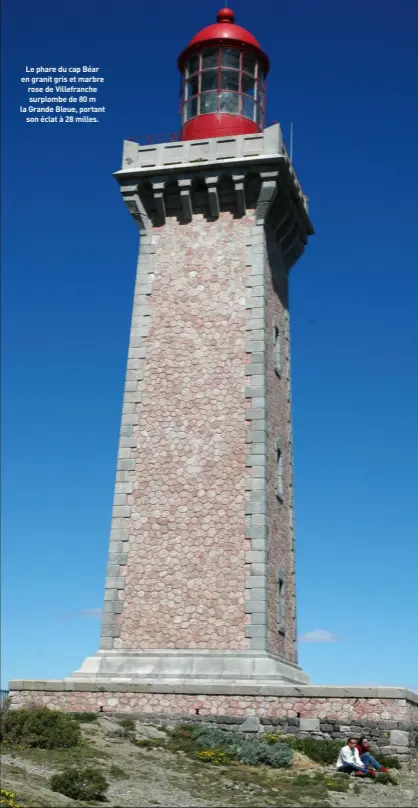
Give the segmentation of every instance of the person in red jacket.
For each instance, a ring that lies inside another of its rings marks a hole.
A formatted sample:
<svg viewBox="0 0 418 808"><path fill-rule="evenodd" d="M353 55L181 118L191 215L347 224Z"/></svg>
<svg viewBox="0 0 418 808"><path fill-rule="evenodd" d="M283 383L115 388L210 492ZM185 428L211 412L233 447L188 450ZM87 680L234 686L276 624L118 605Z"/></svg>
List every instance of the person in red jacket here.
<svg viewBox="0 0 418 808"><path fill-rule="evenodd" d="M388 772L388 769L380 764L370 753L370 749L369 744L366 737L361 737L358 741L356 747L358 751L360 759L367 769L371 765L376 771L383 772Z"/></svg>

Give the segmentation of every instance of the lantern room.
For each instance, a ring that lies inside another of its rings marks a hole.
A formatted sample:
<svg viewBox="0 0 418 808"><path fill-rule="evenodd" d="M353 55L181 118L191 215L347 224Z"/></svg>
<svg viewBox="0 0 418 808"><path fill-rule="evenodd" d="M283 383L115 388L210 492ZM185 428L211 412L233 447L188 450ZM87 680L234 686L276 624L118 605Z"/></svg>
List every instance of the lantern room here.
<svg viewBox="0 0 418 808"><path fill-rule="evenodd" d="M261 132L264 126L265 110L265 81L269 66L269 60L252 34L234 23L234 13L228 8L224 8L218 12L216 24L209 25L197 34L181 54L177 63L182 76L181 97L181 139L186 140Z"/></svg>

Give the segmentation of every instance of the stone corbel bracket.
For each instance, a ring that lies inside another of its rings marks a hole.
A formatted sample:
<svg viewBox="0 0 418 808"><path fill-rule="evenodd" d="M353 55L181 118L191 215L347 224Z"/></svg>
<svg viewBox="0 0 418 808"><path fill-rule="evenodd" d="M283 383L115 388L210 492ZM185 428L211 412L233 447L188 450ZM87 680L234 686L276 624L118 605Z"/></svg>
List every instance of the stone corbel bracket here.
<svg viewBox="0 0 418 808"><path fill-rule="evenodd" d="M232 176L234 184L234 188L236 196L237 208L238 215L241 216L245 215L246 211L245 186L244 184L245 180L245 174L233 174Z"/></svg>
<svg viewBox="0 0 418 808"><path fill-rule="evenodd" d="M220 209L218 189L218 184L219 176L210 176L205 178L205 182L208 194L208 200L210 213L211 217L215 219L219 218L220 213Z"/></svg>
<svg viewBox="0 0 418 808"><path fill-rule="evenodd" d="M166 208L165 204L164 193L166 186L166 178L152 179L152 185L153 197L155 205L156 213L156 224L165 224L166 218Z"/></svg>
<svg viewBox="0 0 418 808"><path fill-rule="evenodd" d="M122 181L120 189L124 203L133 217L137 224L140 232L145 232L150 225L149 218L146 212L138 192L138 184L132 180L130 181Z"/></svg>
<svg viewBox="0 0 418 808"><path fill-rule="evenodd" d="M192 195L191 196L192 188L192 178L186 178L184 179L179 179L178 184L180 191L180 200L181 208L184 220L187 222L191 221L193 216Z"/></svg>

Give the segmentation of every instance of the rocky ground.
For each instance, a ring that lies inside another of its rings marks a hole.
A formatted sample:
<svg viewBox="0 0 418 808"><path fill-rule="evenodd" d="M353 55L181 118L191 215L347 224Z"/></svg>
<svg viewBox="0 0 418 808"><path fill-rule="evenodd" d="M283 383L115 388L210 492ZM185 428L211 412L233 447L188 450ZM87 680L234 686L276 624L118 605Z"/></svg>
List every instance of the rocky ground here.
<svg viewBox="0 0 418 808"><path fill-rule="evenodd" d="M227 806L245 808L299 806L344 806L356 808L418 808L418 766L416 761L402 771L394 773L399 782L397 786L379 784L358 778L343 778L349 790L345 793L333 791L333 782L337 781L333 768L314 763L299 753L295 753L292 770L236 765L223 767L201 762L168 742L169 735L156 728L137 724L136 733L140 746L134 744L119 722L104 717L91 724L82 724L84 743L79 749L62 752L2 747L2 788L15 791L18 803L27 808L83 805L78 802L53 792L49 788L49 778L67 764L93 764L103 770L109 783L106 805L121 808L142 808L154 806L181 808L204 806Z"/></svg>

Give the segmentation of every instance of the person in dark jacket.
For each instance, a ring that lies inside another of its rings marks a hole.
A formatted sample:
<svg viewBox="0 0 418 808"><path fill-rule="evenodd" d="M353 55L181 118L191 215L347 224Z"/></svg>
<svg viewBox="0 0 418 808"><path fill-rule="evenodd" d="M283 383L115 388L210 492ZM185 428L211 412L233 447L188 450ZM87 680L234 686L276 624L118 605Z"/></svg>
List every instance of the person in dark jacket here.
<svg viewBox="0 0 418 808"><path fill-rule="evenodd" d="M358 751L360 759L364 765L367 770L371 765L376 771L383 772L388 772L388 769L380 764L370 753L369 743L366 737L361 737L358 741L356 747Z"/></svg>

